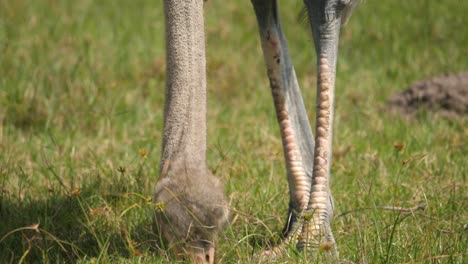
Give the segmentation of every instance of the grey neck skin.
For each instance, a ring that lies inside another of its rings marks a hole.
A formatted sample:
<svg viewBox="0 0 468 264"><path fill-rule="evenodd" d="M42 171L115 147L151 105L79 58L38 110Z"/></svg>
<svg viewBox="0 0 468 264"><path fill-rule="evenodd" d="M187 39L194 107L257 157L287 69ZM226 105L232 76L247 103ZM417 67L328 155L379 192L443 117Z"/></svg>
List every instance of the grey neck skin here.
<svg viewBox="0 0 468 264"><path fill-rule="evenodd" d="M165 5L166 28L167 62L166 100L164 112L164 127L163 142L160 171L168 160L182 159L188 164L204 165L206 160L206 70L203 1L195 0L186 0L182 1L172 0L166 0Z"/></svg>

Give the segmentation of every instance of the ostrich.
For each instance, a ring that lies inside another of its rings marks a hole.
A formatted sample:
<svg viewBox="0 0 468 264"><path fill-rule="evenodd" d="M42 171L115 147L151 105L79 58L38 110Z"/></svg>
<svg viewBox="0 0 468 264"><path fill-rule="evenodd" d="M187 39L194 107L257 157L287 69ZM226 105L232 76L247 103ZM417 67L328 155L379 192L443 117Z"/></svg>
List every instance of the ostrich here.
<svg viewBox="0 0 468 264"><path fill-rule="evenodd" d="M283 233L285 238L281 244L270 250L264 252L263 256L279 255L286 244L295 243L298 249L315 252L319 248L326 250L331 257L337 258L337 252L330 224L333 214L333 203L330 190L330 170L332 147L332 130L334 101L335 75L340 27L349 17L358 0L304 0L314 41L318 67L317 90L316 136L314 140L299 87L288 51L278 12L277 0L251 0L257 19L263 53L277 117L279 123L286 164L290 196L289 211ZM161 177L157 184L154 198L156 202L162 202L165 206L156 216L156 223L164 238L179 252L186 252L196 263L214 263L214 244L217 234L226 223L228 218L227 203L222 185L208 170L206 164L206 72L203 0L164 0L166 23L167 74L164 130L161 163Z"/></svg>

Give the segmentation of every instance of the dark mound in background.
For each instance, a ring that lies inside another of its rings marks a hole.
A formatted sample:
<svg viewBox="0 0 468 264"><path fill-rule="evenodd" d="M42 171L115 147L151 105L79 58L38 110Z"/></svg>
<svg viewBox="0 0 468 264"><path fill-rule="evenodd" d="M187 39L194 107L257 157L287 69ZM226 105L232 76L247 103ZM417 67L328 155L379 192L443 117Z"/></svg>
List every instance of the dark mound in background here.
<svg viewBox="0 0 468 264"><path fill-rule="evenodd" d="M388 105L391 110L408 116L411 116L419 110L425 110L433 112L438 112L444 115L451 116L462 116L468 114L468 71L455 74L447 74L429 79L416 82L403 91L391 97L388 101Z"/></svg>

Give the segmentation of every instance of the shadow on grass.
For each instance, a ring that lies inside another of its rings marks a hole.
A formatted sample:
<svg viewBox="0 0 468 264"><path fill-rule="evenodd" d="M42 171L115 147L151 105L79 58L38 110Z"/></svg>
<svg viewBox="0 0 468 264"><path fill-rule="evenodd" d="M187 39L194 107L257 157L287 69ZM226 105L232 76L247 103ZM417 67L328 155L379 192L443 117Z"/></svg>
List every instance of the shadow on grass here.
<svg viewBox="0 0 468 264"><path fill-rule="evenodd" d="M13 263L24 262L75 262L79 260L92 260L103 261L115 258L122 258L145 257L150 251L152 255L166 255L165 251L159 248L157 238L152 229L152 203L141 195L133 193L99 194L97 190L101 189L98 182L94 182L79 191L75 191L70 194L51 192L45 198L25 198L3 193L0 197L0 254L3 258L1 262Z"/></svg>

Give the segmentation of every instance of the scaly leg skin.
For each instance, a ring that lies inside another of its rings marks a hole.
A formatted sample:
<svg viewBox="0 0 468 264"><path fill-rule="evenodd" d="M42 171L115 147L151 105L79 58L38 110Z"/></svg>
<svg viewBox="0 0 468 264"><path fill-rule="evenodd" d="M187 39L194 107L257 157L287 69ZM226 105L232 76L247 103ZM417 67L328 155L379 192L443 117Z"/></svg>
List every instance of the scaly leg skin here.
<svg viewBox="0 0 468 264"><path fill-rule="evenodd" d="M338 260L338 253L330 224L333 217L333 206L330 189L330 170L332 154L333 119L335 86L336 66L340 28L342 22L346 22L357 3L357 0L305 0L314 40L317 59L318 74L317 87L316 142L314 153L314 166L311 193L307 209L304 213L306 219L302 228L302 235L298 242L298 248L312 252L323 251L328 260Z"/></svg>
<svg viewBox="0 0 468 264"><path fill-rule="evenodd" d="M306 113L293 68L288 53L287 44L282 30L275 0L252 0L256 14L259 27L261 41L282 138L287 170L290 193L290 205L288 222L285 227L285 238L282 244L268 251L264 252L263 256L280 255L290 243L297 243L297 248L307 253L325 252L328 260L338 260L338 254L330 225L333 214L333 206L330 189L330 169L332 148L333 112L335 79L338 39L341 22L346 21L357 2L356 0L304 0L308 13L313 35L317 57L318 75L316 138L315 147Z"/></svg>
<svg viewBox="0 0 468 264"><path fill-rule="evenodd" d="M311 194L308 207L304 214L305 218L302 231L303 234L298 242L298 248L308 248L304 252L310 251L314 252L318 249L322 251L330 253L332 259L338 259L338 254L330 225L331 220L333 217L333 204L331 199L329 186L331 154L333 98L334 93L332 89L333 85L330 75L330 67L326 58L321 58L319 62L318 95L318 104L316 133L316 140L313 177Z"/></svg>
<svg viewBox="0 0 468 264"><path fill-rule="evenodd" d="M287 171L290 195L290 205L288 219L283 232L285 239L281 245L263 253L263 255L278 255L287 246L291 243L295 243L302 230L300 220L302 212L307 208L309 200L313 168L313 162L314 140L294 70L290 59L286 41L278 14L276 1L266 0L252 0L256 13L263 52L278 121L280 128Z"/></svg>

